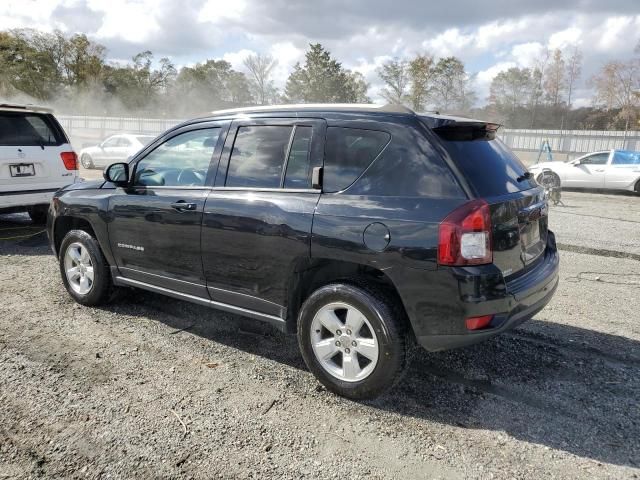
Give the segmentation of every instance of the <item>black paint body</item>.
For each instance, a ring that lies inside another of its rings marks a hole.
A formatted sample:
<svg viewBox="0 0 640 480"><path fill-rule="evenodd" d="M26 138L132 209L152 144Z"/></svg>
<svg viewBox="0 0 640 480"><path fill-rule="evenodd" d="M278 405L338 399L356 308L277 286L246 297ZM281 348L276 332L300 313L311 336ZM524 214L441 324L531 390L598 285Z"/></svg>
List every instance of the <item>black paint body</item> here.
<svg viewBox="0 0 640 480"><path fill-rule="evenodd" d="M430 124L414 114L307 107L303 109L247 112L190 121L164 133L130 161L132 172L137 161L172 136L190 129L214 126L223 129L211 161L205 187L118 187L104 181L78 183L57 192L50 207L47 231L56 255L64 233L74 226L91 228L111 266L115 284L136 286L271 322L286 331L294 331L298 307L312 286L360 273L375 277L398 294L419 344L432 351L474 343L529 319L549 301L557 285L559 262L554 237L546 228L546 210L541 209L542 250L531 263L525 263L519 237L524 227L516 221L521 212L544 203L542 189L536 186L504 196L484 199L491 205L494 263L475 267L442 267L437 264L438 226L451 211L477 196L433 133ZM225 177L233 140L231 133L238 125L271 124L314 124L310 161L315 165L323 164L325 129L332 126L381 130L391 134L391 142L354 183L338 193L324 193L319 190L258 189L225 187ZM496 315L489 330L467 332L464 318L491 313ZM179 212L170 206L178 200L196 204L193 210Z"/></svg>

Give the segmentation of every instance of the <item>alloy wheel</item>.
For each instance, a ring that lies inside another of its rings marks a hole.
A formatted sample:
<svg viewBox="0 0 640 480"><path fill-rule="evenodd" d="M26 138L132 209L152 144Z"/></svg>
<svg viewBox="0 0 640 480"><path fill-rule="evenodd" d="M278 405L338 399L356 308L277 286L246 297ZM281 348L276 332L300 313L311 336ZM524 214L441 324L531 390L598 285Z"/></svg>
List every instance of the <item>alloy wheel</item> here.
<svg viewBox="0 0 640 480"><path fill-rule="evenodd" d="M74 242L67 247L64 260L64 266L67 280L72 289L78 294L85 295L90 292L94 282L94 270L92 260L86 247L78 242Z"/></svg>
<svg viewBox="0 0 640 480"><path fill-rule="evenodd" d="M343 381L350 382L360 381L368 377L376 367L379 354L379 345L376 335L370 322L362 312L353 306L342 302L337 302L323 306L314 316L311 327L311 345L316 358L324 370L333 376Z"/></svg>

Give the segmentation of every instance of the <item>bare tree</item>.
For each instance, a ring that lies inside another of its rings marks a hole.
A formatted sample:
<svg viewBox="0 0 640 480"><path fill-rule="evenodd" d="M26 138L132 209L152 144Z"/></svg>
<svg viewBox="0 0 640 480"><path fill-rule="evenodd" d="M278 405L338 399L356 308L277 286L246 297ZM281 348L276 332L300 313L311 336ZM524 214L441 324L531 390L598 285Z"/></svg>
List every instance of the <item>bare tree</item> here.
<svg viewBox="0 0 640 480"><path fill-rule="evenodd" d="M273 88L271 76L273 71L278 62L272 56L264 54L251 54L245 58L243 62L250 74L251 83L254 88L257 98L261 105L265 105L268 98L273 96Z"/></svg>
<svg viewBox="0 0 640 480"><path fill-rule="evenodd" d="M553 106L558 106L562 100L562 94L566 88L566 77L565 62L562 55L562 50L556 49L553 53L551 61L546 71L544 86L547 98Z"/></svg>
<svg viewBox="0 0 640 480"><path fill-rule="evenodd" d="M625 62L615 61L607 63L592 79L595 90L595 94L594 103L598 104L607 110L619 109L618 117L625 121L625 131L629 130L629 125L632 120L638 116L638 111L640 108L640 95L637 94L640 90L640 58L634 58Z"/></svg>
<svg viewBox="0 0 640 480"><path fill-rule="evenodd" d="M378 70L378 76L382 79L386 86L381 92L382 97L391 103L398 104L402 104L406 99L406 94L409 83L409 75L407 62L403 60L394 59L384 63Z"/></svg>

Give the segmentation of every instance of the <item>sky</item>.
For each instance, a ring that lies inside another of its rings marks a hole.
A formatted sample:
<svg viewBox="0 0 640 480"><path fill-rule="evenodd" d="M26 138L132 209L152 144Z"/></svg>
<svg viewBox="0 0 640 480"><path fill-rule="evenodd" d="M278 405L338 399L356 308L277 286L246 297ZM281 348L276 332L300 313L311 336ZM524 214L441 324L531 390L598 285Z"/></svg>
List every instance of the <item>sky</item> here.
<svg viewBox="0 0 640 480"><path fill-rule="evenodd" d="M321 42L346 68L361 72L370 84L370 95L374 101L382 101L379 93L382 85L375 71L387 60L412 56L418 53L429 53L437 57L455 55L462 59L474 77L474 86L481 105L486 99L491 81L499 72L514 66L530 67L545 48L570 50L577 45L584 54L583 71L576 94L575 106L590 105L589 79L606 61L629 58L640 39L640 0L496 0L489 2L474 0L429 1L423 0L113 0L0 0L0 30L27 27L50 31L56 29L69 33L83 33L107 47L110 61L125 61L140 51L151 50L156 58L169 57L177 67L194 64L209 58L226 59L238 70L244 70L242 60L253 52L270 54L279 61L274 74L276 86L282 89L293 66L302 59L309 43Z"/></svg>

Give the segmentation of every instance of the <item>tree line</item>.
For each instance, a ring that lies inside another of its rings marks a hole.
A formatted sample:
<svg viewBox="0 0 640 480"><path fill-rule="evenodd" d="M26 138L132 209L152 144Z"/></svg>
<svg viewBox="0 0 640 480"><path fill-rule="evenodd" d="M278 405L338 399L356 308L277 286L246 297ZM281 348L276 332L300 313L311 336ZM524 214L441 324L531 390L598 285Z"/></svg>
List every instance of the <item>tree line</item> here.
<svg viewBox="0 0 640 480"><path fill-rule="evenodd" d="M28 29L0 31L0 98L49 103L65 113L103 115L121 114L183 117L222 108L283 103L363 103L371 101L369 85L362 74L348 70L320 44L310 44L303 61L295 65L281 91L275 86L273 76L278 61L269 55L251 54L244 59L242 71L236 70L226 60L208 59L194 65L177 68L169 58L155 59L151 51L142 51L125 62L108 61L106 48L83 34L67 35L57 30L51 33ZM574 108L576 87L582 79L582 52L575 46L564 50L544 51L530 68L513 67L497 74L491 82L488 98L479 98L473 87L476 75L469 72L462 60L454 56L437 58L427 53L417 54L410 58L393 58L382 64L376 72L383 86L379 93L387 102L407 105L417 111L427 110L481 117L504 124L511 128L637 129L640 116L640 42L632 59L608 61L586 84L594 91L591 106Z"/></svg>

